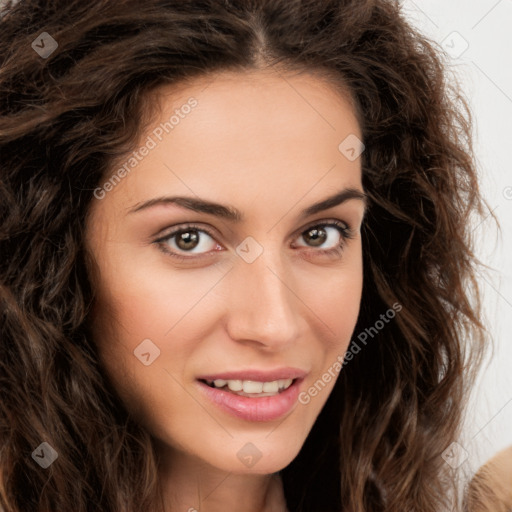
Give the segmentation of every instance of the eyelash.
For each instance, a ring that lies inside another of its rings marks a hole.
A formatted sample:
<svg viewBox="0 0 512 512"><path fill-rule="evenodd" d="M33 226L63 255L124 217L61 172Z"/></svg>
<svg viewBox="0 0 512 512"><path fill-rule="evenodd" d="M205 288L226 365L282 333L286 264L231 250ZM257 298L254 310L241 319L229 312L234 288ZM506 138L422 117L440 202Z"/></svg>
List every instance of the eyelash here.
<svg viewBox="0 0 512 512"><path fill-rule="evenodd" d="M322 249L316 250L312 248L313 252L321 255L332 256L340 256L347 241L354 238L354 234L348 225L337 220L330 219L326 221L315 222L307 226L301 231L300 235L315 227L333 227L337 229L341 236L341 241L337 246L329 249ZM178 234L190 230L206 233L210 238L215 239L215 236L208 230L193 224L186 224L177 228L170 233L155 240L154 243L166 254L180 261L193 260L198 258L207 257L207 253L196 256L186 256L169 250L165 243Z"/></svg>

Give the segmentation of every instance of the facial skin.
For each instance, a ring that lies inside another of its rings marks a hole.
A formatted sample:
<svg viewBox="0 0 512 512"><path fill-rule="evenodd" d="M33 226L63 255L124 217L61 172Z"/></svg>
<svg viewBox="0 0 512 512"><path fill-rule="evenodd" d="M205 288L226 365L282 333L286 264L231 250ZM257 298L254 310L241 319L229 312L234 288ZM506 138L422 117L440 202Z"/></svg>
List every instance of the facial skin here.
<svg viewBox="0 0 512 512"><path fill-rule="evenodd" d="M86 228L86 244L98 264L97 299L91 326L104 368L126 406L158 441L164 463L161 476L168 511L195 509L208 512L235 510L242 504L244 512L286 511L279 473L296 457L336 382L333 378L305 405L297 401L287 415L272 421L245 421L221 410L200 392L197 376L230 371L295 367L308 373L299 389L306 391L346 352L358 317L362 286L362 253L360 233L365 201L355 198L301 219L302 210L348 187L362 192L360 158L350 161L337 147L350 134L362 137L352 106L319 77L256 71L242 74L224 72L181 88L161 87L159 117L141 137L141 145L159 124L166 121L193 96L198 104L161 139L136 166L101 199L94 200ZM239 210L245 219L237 222L167 203L132 211L145 202L166 196L185 196L228 205ZM160 355L147 367L133 352L147 338L160 350ZM235 250L248 237L252 237L264 251L249 264ZM191 234L200 237L196 244L173 238L155 242L188 223L194 224ZM261 452L261 458L249 468L236 455L249 442ZM337 228L325 224L336 220L349 227L353 238L344 241ZM313 227L326 230L323 242L308 230ZM341 252L328 255L319 252L343 244ZM165 247L190 259L178 260L164 251Z"/></svg>

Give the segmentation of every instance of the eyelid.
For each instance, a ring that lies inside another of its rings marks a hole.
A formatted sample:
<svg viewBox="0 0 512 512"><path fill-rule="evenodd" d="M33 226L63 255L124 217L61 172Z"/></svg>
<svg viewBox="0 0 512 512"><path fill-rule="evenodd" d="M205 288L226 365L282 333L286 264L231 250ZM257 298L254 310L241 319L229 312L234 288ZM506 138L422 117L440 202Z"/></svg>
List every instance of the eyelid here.
<svg viewBox="0 0 512 512"><path fill-rule="evenodd" d="M220 237L219 232L209 225L205 229L205 224L201 223L187 222L177 224L171 227L165 228L151 238L156 242L167 239L181 231L184 231L188 229L193 229L199 231L204 232L213 238Z"/></svg>
<svg viewBox="0 0 512 512"><path fill-rule="evenodd" d="M352 231L348 223L334 218L326 218L328 219L323 218L315 221L312 221L303 227L296 231L294 235L301 234L311 228L319 225L332 224L341 224L343 228L348 231Z"/></svg>
<svg viewBox="0 0 512 512"><path fill-rule="evenodd" d="M162 230L157 234L152 237L152 241L157 242L167 239L179 232L188 229L195 229L199 231L206 232L210 237L214 238L220 234L211 226L204 228L202 223L186 222ZM320 225L332 223L341 223L343 228L344 228L349 232L353 232L350 226L347 222L332 218L322 218L308 223L294 232L291 236L294 238L311 228Z"/></svg>

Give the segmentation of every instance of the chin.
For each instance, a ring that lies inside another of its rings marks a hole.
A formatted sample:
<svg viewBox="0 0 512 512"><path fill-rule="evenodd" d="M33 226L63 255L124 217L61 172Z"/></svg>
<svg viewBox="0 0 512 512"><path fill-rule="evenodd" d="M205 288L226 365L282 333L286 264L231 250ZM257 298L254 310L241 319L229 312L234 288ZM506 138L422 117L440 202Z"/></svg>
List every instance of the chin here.
<svg viewBox="0 0 512 512"><path fill-rule="evenodd" d="M295 459L303 444L296 444L283 448L283 439L278 439L273 442L264 438L259 441L236 441L233 443L236 447L226 447L225 452L213 454L209 463L224 471L237 474L271 474L280 471L286 467ZM227 452L231 452L231 456L227 456Z"/></svg>

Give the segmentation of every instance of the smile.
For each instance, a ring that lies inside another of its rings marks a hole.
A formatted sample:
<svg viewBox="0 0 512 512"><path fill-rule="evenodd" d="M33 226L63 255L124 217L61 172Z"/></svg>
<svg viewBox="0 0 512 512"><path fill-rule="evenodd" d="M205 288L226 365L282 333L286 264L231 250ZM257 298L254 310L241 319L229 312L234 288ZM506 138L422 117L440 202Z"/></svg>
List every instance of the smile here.
<svg viewBox="0 0 512 512"><path fill-rule="evenodd" d="M296 378L263 382L244 380L228 380L218 379L211 381L204 379L197 380L199 390L206 399L225 413L247 421L255 421L260 422L276 420L289 413L297 402L301 384L304 378Z"/></svg>
<svg viewBox="0 0 512 512"><path fill-rule="evenodd" d="M293 381L293 379L281 379L268 382L263 382L248 380L231 380L217 379L212 381L208 380L205 381L209 386L218 389L222 389L231 392L240 396L273 396L289 388Z"/></svg>

